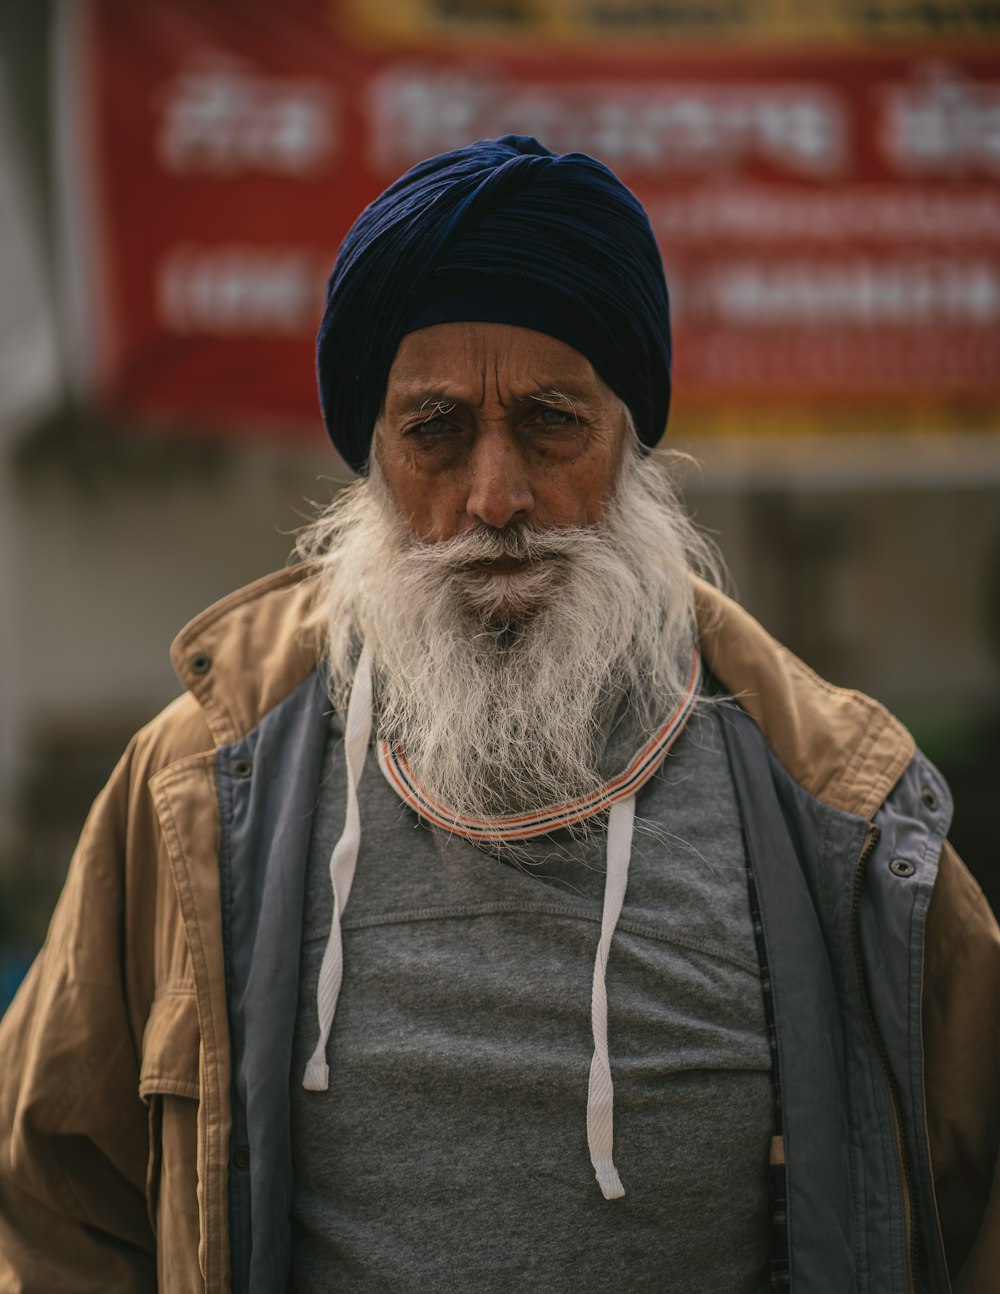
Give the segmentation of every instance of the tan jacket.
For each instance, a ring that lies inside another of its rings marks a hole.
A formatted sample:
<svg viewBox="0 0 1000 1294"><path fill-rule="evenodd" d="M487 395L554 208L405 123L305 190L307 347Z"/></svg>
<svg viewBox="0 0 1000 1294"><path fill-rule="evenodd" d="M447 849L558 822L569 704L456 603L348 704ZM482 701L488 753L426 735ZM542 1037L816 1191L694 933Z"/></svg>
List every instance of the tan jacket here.
<svg viewBox="0 0 1000 1294"><path fill-rule="evenodd" d="M187 691L134 739L88 818L43 950L0 1027L0 1293L228 1290L227 1192L230 1066L221 929L214 749L245 734L315 669L316 649L303 632L313 585L299 568L279 573L225 599L192 622L173 645L173 660ZM957 1291L983 1294L1000 1288L1000 1187L996 1182L1000 1077L1000 935L981 892L946 845L928 915L923 975L927 1120L939 1212ZM874 813L914 754L911 737L877 702L821 682L734 604L705 587L699 593L702 650L709 668L756 722L782 765L811 795L864 818Z"/></svg>

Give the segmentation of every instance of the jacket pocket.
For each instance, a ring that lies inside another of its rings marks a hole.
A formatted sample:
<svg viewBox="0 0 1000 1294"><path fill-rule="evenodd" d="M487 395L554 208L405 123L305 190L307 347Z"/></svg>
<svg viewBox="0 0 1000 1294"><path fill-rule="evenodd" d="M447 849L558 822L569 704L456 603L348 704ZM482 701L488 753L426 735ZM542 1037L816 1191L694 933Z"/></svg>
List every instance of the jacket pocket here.
<svg viewBox="0 0 1000 1294"><path fill-rule="evenodd" d="M168 1252L186 1252L174 1247L193 1241L196 1254L199 1232L197 1183L197 1130L200 1034L194 990L167 990L155 996L143 1036L139 1093L148 1108L149 1130L149 1154L147 1168L147 1207L161 1258Z"/></svg>

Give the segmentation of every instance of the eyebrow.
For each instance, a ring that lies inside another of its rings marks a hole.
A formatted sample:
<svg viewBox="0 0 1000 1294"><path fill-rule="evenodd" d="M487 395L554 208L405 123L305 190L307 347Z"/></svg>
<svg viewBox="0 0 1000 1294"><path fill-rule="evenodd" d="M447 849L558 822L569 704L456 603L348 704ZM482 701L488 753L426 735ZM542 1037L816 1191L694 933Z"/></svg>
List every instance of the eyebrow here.
<svg viewBox="0 0 1000 1294"><path fill-rule="evenodd" d="M424 399L416 411L430 415L445 414L450 412L461 402L456 399L437 395L432 395Z"/></svg>
<svg viewBox="0 0 1000 1294"><path fill-rule="evenodd" d="M397 408L400 413L426 413L430 414L448 412L455 408L462 401L439 390L414 389L399 398Z"/></svg>
<svg viewBox="0 0 1000 1294"><path fill-rule="evenodd" d="M561 388L551 387L541 389L522 398L551 408L562 409L576 416L578 403L586 403L569 394Z"/></svg>
<svg viewBox="0 0 1000 1294"><path fill-rule="evenodd" d="M414 388L400 396L396 407L400 414L422 413L429 416L450 412L460 405L468 403L461 398L439 389ZM527 392L514 398L512 405L539 404L549 407L564 409L575 415L578 406L587 406L587 399L555 386L548 386Z"/></svg>

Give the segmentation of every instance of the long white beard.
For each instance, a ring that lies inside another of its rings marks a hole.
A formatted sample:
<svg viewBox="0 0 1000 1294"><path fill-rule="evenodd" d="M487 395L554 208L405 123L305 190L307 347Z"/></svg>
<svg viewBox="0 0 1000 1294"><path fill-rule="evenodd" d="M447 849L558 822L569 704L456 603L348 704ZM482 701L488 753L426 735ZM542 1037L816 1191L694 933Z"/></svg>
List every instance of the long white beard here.
<svg viewBox="0 0 1000 1294"><path fill-rule="evenodd" d="M415 775L430 794L455 812L484 817L529 811L589 794L604 781L597 767L612 716L624 697L641 731L650 732L670 713L687 682L693 633L692 557L704 565L710 552L679 506L662 464L629 449L603 522L593 528L535 531L519 525L500 532L487 528L437 544L414 541L396 513L378 471L344 491L300 539L300 554L320 561L321 603L331 694L343 712L360 641L368 643L375 669L379 736L400 741ZM528 570L510 575L486 575L469 565L505 555L530 559Z"/></svg>

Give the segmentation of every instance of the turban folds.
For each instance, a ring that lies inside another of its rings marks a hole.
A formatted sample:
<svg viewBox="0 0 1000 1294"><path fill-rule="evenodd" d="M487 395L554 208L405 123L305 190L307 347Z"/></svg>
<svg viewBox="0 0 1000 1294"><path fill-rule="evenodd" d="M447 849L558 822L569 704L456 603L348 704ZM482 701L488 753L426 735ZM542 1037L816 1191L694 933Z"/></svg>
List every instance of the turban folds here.
<svg viewBox="0 0 1000 1294"><path fill-rule="evenodd" d="M671 354L667 290L658 248L642 205L605 165L583 154L554 154L530 137L505 136L432 157L409 170L363 211L343 241L329 281L326 308L317 339L318 378L323 416L330 438L350 467L363 472L392 363L401 338L418 327L459 320L517 324L551 334L582 353L631 411L641 443L651 447L661 439L669 411Z"/></svg>

